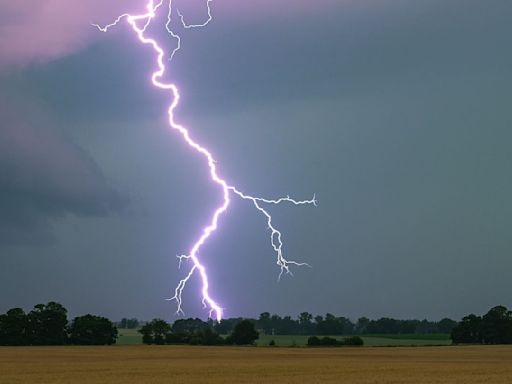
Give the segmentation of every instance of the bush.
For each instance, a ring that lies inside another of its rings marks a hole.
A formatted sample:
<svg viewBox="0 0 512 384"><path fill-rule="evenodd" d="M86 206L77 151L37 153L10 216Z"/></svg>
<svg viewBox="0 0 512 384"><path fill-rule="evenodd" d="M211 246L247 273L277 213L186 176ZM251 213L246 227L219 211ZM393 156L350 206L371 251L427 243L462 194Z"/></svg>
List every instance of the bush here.
<svg viewBox="0 0 512 384"><path fill-rule="evenodd" d="M334 338L328 337L326 336L321 339L321 345L326 346L335 346L340 345L340 342Z"/></svg>
<svg viewBox="0 0 512 384"><path fill-rule="evenodd" d="M343 339L343 345L350 346L360 346L364 345L364 342L362 338L358 336L351 336L353 337L348 337Z"/></svg>
<svg viewBox="0 0 512 384"><path fill-rule="evenodd" d="M271 340L270 341L268 345L271 346L276 346L276 344L274 340L273 339Z"/></svg>
<svg viewBox="0 0 512 384"><path fill-rule="evenodd" d="M320 346L321 344L321 339L316 336L312 336L308 338L307 345L310 346Z"/></svg>
<svg viewBox="0 0 512 384"><path fill-rule="evenodd" d="M364 344L363 339L358 336L349 337L342 340L338 340L334 338L330 337L324 337L320 338L316 336L312 336L308 338L307 345L315 347L316 346L360 346Z"/></svg>

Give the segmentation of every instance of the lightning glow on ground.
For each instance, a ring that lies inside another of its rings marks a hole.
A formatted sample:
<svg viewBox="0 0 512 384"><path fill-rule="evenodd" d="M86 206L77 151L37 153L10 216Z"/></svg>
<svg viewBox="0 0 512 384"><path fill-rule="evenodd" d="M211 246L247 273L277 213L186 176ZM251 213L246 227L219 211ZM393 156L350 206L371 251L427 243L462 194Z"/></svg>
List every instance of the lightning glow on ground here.
<svg viewBox="0 0 512 384"><path fill-rule="evenodd" d="M167 300L174 300L177 304L177 313L182 313L182 293L190 279L196 272L200 274L201 284L202 303L209 311L209 316L219 321L223 318L223 308L210 296L209 283L207 272L198 255L202 247L213 233L217 230L220 216L228 209L232 195L251 202L255 207L266 218L268 227L271 232L270 238L271 244L277 256L277 264L280 268L279 278L285 273L291 273L290 265L303 266L308 264L285 259L282 250L283 245L281 232L274 225L270 214L263 205L274 205L287 202L296 205L316 205L315 195L311 200L296 201L288 196L283 198L275 199L266 199L247 195L225 181L218 173L216 162L210 152L191 137L189 130L175 121L174 115L180 99L179 89L174 84L165 82L162 80L166 67L166 56L164 51L156 40L146 36L146 30L155 18L164 1L147 0L146 12L140 15L122 14L113 22L104 26L92 24L102 32L106 32L111 28L126 20L136 34L142 44L150 45L156 53L156 70L152 75L152 83L156 87L170 92L172 101L168 109L169 124L172 129L178 132L189 146L204 157L209 168L211 180L221 188L223 196L223 200L213 214L209 225L205 227L187 255L178 256L180 267L183 261L191 262L189 272L178 284L175 289L174 296ZM173 29L173 0L165 0L168 6L166 28L167 32L176 40L177 44L173 51L169 54L168 61L172 60L181 47L181 38ZM187 29L204 27L209 24L212 19L211 0L206 0L206 6L208 17L202 24L188 24L178 9L176 10L183 28Z"/></svg>

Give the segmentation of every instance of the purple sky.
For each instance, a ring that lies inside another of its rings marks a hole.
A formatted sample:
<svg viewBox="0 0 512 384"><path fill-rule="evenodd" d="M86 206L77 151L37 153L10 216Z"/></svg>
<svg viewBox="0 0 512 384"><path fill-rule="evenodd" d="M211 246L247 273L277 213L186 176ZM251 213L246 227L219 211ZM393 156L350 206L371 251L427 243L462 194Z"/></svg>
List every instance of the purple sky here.
<svg viewBox="0 0 512 384"><path fill-rule="evenodd" d="M29 1L24 0L12 2L1 2L0 7L0 67L26 65L32 63L44 63L76 52L84 48L94 40L104 38L91 27L90 23L106 23L112 21L116 16L125 12L137 13L144 10L144 2L136 0L89 0L85 1L71 0L47 0ZM338 0L318 0L314 2L305 0L283 1L261 0L251 1L215 0L215 6L221 7L223 12L230 17L239 20L257 20L267 18L270 9L277 14L284 12L294 15L317 9L323 9L341 4ZM204 2L200 0L191 1L183 0L175 2L185 14L200 18L204 17Z"/></svg>
<svg viewBox="0 0 512 384"><path fill-rule="evenodd" d="M310 263L314 268L296 269L294 277L277 282L278 273L264 220L249 206L238 200L221 223L221 232L206 246L204 260L211 272L212 292L226 308L226 316L256 315L264 311L294 315L304 310L349 316L455 318L499 304L510 305L512 235L511 126L512 53L510 49L512 3L500 0L435 0L420 2L401 0L339 0L253 1L214 0L214 21L204 30L182 31L183 49L175 58L168 76L180 86L183 98L177 116L216 156L222 175L247 192L270 197L289 194L304 199L317 192L319 208L274 208L275 222L283 232L286 256ZM98 33L89 23L107 23L120 13L142 7L141 1L20 0L0 3L0 293L0 310L55 300L63 302L73 314L100 313L116 319L125 316L173 318L175 306L167 301L181 275L174 255L186 252L218 200L218 191L209 183L203 163L169 132L164 118L168 100L151 86L152 52L137 44L130 30L122 26L107 34ZM204 20L204 1L175 0L190 20ZM206 316L198 300L197 283L192 282L185 296L187 315Z"/></svg>

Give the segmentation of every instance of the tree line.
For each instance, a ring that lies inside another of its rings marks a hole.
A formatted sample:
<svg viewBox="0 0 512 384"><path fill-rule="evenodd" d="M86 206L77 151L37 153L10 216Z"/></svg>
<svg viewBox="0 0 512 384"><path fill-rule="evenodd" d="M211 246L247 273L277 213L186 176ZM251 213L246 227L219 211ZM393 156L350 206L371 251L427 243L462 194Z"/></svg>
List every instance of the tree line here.
<svg viewBox="0 0 512 384"><path fill-rule="evenodd" d="M213 321L205 322L199 319L194 319L183 319L175 321L172 325L161 319L155 319L141 327L139 331L142 335L144 344L154 344L158 345L171 344L210 345L252 345L259 337L259 333L256 329L253 321L244 319L237 322L228 336L224 337L219 334L215 329Z"/></svg>
<svg viewBox="0 0 512 384"><path fill-rule="evenodd" d="M124 328L138 328L145 344L185 344L208 345L233 344L237 345L252 344L258 339L260 332L271 335L311 335L308 345L356 345L360 342L355 338L333 339L326 336L380 334L409 334L450 333L454 343L508 344L512 342L512 312L503 306L496 306L482 316L471 314L465 317L459 322L446 318L438 322L425 320L402 320L384 317L373 321L363 316L354 322L345 317L338 317L328 313L324 316L315 316L305 311L295 319L265 312L256 319L232 318L217 322L212 320L204 321L198 318L180 319L170 324L159 318L143 325L136 319L122 319L118 324ZM115 343L118 335L116 325L106 318L92 315L79 316L69 322L66 308L55 302L35 305L32 311L26 313L20 308L14 308L0 315L0 345L109 345Z"/></svg>
<svg viewBox="0 0 512 384"><path fill-rule="evenodd" d="M374 320L363 317L359 318L355 323L345 317L338 317L329 313L324 316L315 316L307 312L302 312L295 320L290 316L281 316L264 312L258 318L252 320L258 330L266 334L285 335L353 335L376 334L425 334L442 333L449 334L458 323L448 317L438 321L418 320L402 320L385 317ZM228 334L238 322L242 320L241 318L221 319L221 323L213 324L215 331L221 334ZM188 318L187 322L193 320Z"/></svg>
<svg viewBox="0 0 512 384"><path fill-rule="evenodd" d="M512 311L508 310L505 306L498 306L491 308L484 316L478 316L473 314L463 317L456 327L452 330L451 335L453 343L460 344L464 343L481 344L512 344Z"/></svg>
<svg viewBox="0 0 512 384"><path fill-rule="evenodd" d="M83 316L76 317L70 322L67 317L67 309L59 303L51 302L45 304L38 304L27 314L20 308L9 309L5 314L0 315L0 345L9 346L36 345L110 345L115 343L118 335L117 329L109 319L88 314Z"/></svg>

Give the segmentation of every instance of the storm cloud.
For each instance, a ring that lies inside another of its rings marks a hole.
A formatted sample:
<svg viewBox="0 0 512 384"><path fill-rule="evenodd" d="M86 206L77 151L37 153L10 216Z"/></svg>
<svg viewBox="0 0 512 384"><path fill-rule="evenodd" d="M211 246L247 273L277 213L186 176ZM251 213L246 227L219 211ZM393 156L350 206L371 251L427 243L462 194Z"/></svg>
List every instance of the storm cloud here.
<svg viewBox="0 0 512 384"><path fill-rule="evenodd" d="M483 312L495 304L510 305L510 291L512 207L510 170L512 62L510 46L512 5L508 0L468 0L412 2L404 0L312 1L254 1L214 0L214 20L206 29L182 31L183 47L166 75L180 87L182 98L175 118L211 149L222 175L248 193L271 197L288 194L305 199L317 192L318 208L271 207L277 227L282 228L286 257L310 263L313 268L294 269L295 277L276 281L278 274L264 219L249 205L235 199L201 256L210 274L212 292L226 309L226 316L253 316L264 311L294 315L302 311L376 317L458 318L470 312ZM64 8L74 22L64 26L69 35L54 34L51 25L60 28L57 13L34 22L48 51L35 46L12 56L13 61L0 76L2 94L1 149L3 230L25 235L32 224L41 238L54 237L52 245L33 247L26 236L16 247L0 247L0 291L13 293L0 302L0 311L16 305L30 308L37 301L60 300L76 313L99 312L114 318L126 316L173 318L174 306L166 300L182 276L174 256L186 252L220 199L219 190L210 183L203 162L169 131L166 121L167 94L151 87L152 56L124 25L105 35L90 29L90 21L106 22L128 8L139 7L143 2L47 2L73 4ZM197 281L192 281L184 297L186 315L206 316L197 295ZM204 1L180 1L191 21L204 19ZM114 214L122 201L118 194L130 196L128 216ZM28 26L12 39L40 39ZM24 25L24 18L11 16L6 25ZM158 36L171 48L174 41L164 33ZM30 12L23 2L19 1L19 11Z"/></svg>
<svg viewBox="0 0 512 384"><path fill-rule="evenodd" d="M97 165L83 149L71 141L48 115L35 104L28 100L16 101L0 95L0 166L0 244L11 244L47 241L51 240L50 220L70 214L80 216L103 216L120 208L123 201L106 180Z"/></svg>

